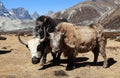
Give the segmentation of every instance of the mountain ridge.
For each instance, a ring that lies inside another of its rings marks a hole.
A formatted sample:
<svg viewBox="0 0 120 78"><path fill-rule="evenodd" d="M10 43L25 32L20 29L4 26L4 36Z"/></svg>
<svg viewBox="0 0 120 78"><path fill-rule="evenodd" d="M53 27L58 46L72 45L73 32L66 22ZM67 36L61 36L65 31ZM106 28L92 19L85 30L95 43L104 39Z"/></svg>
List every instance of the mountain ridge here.
<svg viewBox="0 0 120 78"><path fill-rule="evenodd" d="M27 20L34 20L34 18L38 18L33 16L27 11L29 10L24 9L26 8L21 7L9 9L6 8L2 2L1 0L0 3L0 16L7 17L12 18L10 19L14 19ZM37 12L36 13L39 15Z"/></svg>
<svg viewBox="0 0 120 78"><path fill-rule="evenodd" d="M111 15L113 15L118 8L120 8L120 5L116 4L116 1L118 2L117 3L120 2L120 1L117 0L86 0L88 1L82 2L81 2L67 9L60 11L56 13L52 14L52 17L57 18L66 18L69 22L81 25L90 25L90 24L99 22L101 19L101 24L106 27L107 24L105 24L104 20L110 21L109 19ZM109 27L112 28L118 28L116 27L107 26L108 29ZM114 15L113 20L115 17Z"/></svg>

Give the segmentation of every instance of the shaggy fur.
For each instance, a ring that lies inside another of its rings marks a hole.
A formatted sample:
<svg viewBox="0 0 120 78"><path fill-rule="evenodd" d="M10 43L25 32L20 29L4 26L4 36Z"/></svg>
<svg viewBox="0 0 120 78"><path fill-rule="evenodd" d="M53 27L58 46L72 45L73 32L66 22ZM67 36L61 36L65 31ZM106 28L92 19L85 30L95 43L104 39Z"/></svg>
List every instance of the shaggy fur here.
<svg viewBox="0 0 120 78"><path fill-rule="evenodd" d="M98 55L99 51L102 55L104 59L104 67L107 67L107 60L105 50L106 43L106 39L103 32L103 27L99 24L87 26L77 26L73 24L69 23L64 23L66 22L58 24L58 26L56 28L56 32L54 32L54 36L56 36L59 35L61 36L60 39L59 47L62 52L63 52L65 57L67 57L69 61L68 62L68 69L69 67L73 68L73 65L75 63L73 63L76 56L78 53L82 53L90 51L93 51L94 55L94 62L97 62ZM52 44L52 41L54 41L54 37L53 36L53 38L51 41ZM59 33L57 32L62 33L62 35L60 34L56 34ZM51 44L53 46L51 47L55 49L55 47ZM72 60L73 62L71 62ZM72 65L70 65L71 63Z"/></svg>
<svg viewBox="0 0 120 78"><path fill-rule="evenodd" d="M37 37L41 39L44 38L44 37L46 33L46 37L44 41L40 43L39 48L38 46L39 51L43 53L44 54L43 57L46 58L47 54L46 49L49 48L50 48L50 43L49 36L48 32L54 32L54 30L58 23L63 22L63 21L66 22L68 21L65 19L52 19L51 17L47 16L41 16L37 18L36 21L36 25L33 32L33 36L36 38ZM57 54L59 55L55 56L57 55L51 52L53 57L53 60L56 60L57 57L58 61L59 61L61 53L61 52ZM45 29L45 34L44 31L44 27Z"/></svg>
<svg viewBox="0 0 120 78"><path fill-rule="evenodd" d="M34 37L38 37L43 38L44 36L44 31L43 30L45 26L45 30L47 30L49 32L54 32L54 30L58 23L59 24L61 22L67 22L67 20L65 19L55 19L57 18L53 19L51 17L47 16L41 16L37 18L36 21L36 25L33 31L33 33ZM48 37L48 34L46 31L47 35Z"/></svg>

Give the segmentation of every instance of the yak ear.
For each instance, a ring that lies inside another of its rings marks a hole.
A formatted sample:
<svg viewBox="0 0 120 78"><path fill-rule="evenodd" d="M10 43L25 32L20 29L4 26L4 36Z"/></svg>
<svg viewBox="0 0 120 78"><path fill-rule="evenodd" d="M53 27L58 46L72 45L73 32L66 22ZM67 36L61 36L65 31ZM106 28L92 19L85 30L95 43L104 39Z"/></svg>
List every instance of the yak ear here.
<svg viewBox="0 0 120 78"><path fill-rule="evenodd" d="M46 22L48 18L49 17L45 17L43 21Z"/></svg>
<svg viewBox="0 0 120 78"><path fill-rule="evenodd" d="M71 48L75 48L75 38L72 36L68 38L66 36L65 41L66 45L70 47Z"/></svg>
<svg viewBox="0 0 120 78"><path fill-rule="evenodd" d="M46 16L44 19L44 22L48 21L46 20L50 18Z"/></svg>

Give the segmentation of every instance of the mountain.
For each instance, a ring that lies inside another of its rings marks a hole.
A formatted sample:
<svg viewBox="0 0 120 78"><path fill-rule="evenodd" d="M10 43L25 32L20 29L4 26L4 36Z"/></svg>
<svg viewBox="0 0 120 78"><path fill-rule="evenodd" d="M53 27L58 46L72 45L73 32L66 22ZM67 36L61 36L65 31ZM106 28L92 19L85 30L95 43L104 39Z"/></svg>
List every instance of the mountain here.
<svg viewBox="0 0 120 78"><path fill-rule="evenodd" d="M31 15L32 17L32 19L36 20L39 16L39 15L36 11Z"/></svg>
<svg viewBox="0 0 120 78"><path fill-rule="evenodd" d="M32 20L32 18L29 13L25 8L19 7L20 8L16 8L12 9L9 11L14 18L17 18L21 20L26 19Z"/></svg>
<svg viewBox="0 0 120 78"><path fill-rule="evenodd" d="M84 2L82 2L75 5L69 8L55 13L51 11L50 11L45 15L51 16L53 18L66 18L69 22L81 25L89 25L93 23L97 23L99 21L106 29L110 29L120 30L120 0L87 0ZM31 16L29 13L25 8L17 8L9 10L5 8L5 7L1 1L0 3L0 31L11 31L20 29L33 28L34 28L35 20L39 15L37 12L34 12Z"/></svg>
<svg viewBox="0 0 120 78"><path fill-rule="evenodd" d="M51 11L50 11L49 11L44 15L49 16L51 17L55 12Z"/></svg>
<svg viewBox="0 0 120 78"><path fill-rule="evenodd" d="M5 7L1 1L0 2L0 30L1 34L3 32L13 31L22 30L26 29L24 30L28 29L32 31L32 29L34 26L35 21L33 19L29 13L26 9L21 7L19 8L15 8L10 10Z"/></svg>
<svg viewBox="0 0 120 78"><path fill-rule="evenodd" d="M0 2L0 16L9 17L11 17L11 15L7 9L5 7L1 1Z"/></svg>
<svg viewBox="0 0 120 78"><path fill-rule="evenodd" d="M114 16L110 19L114 22L115 20L113 21L114 17L116 19L118 19L118 17L119 16L113 15L118 9L119 7L120 9L120 6L118 5L120 2L120 0L87 0L87 1L80 3L77 4L69 8L58 12L53 14L51 17L58 18L65 18L70 22L77 24L84 25L88 25L92 23L95 23L101 20L101 23L105 23L103 25L106 27L106 25L110 25L111 25L109 21L111 20L109 19L111 15L112 15ZM111 28L111 26L107 26L107 28ZM102 21L105 20L106 22ZM118 15L120 15L119 12ZM113 27L116 28L118 27ZM119 27L120 29L120 26ZM107 22L107 24L106 23Z"/></svg>
<svg viewBox="0 0 120 78"><path fill-rule="evenodd" d="M18 19L23 20L27 19L28 20L32 20L32 18L28 11L24 8L21 7L12 9L11 10L7 9L1 1L0 2L0 16L5 17L7 17L13 19Z"/></svg>
<svg viewBox="0 0 120 78"><path fill-rule="evenodd" d="M117 2L119 2L119 0L86 0L89 1L96 2L97 3L105 5L116 5Z"/></svg>

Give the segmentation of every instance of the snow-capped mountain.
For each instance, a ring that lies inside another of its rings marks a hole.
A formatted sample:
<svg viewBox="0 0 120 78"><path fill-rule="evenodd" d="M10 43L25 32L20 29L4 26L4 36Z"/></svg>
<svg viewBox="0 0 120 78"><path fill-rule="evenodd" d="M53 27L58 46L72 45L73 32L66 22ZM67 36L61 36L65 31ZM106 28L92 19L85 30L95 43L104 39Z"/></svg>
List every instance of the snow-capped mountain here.
<svg viewBox="0 0 120 78"><path fill-rule="evenodd" d="M21 7L19 8L10 9L10 10L6 8L2 2L0 0L0 32L12 31L16 31L21 29L25 29L34 28L34 21L32 17L26 9Z"/></svg>
<svg viewBox="0 0 120 78"><path fill-rule="evenodd" d="M31 15L34 21L35 20L39 17L39 15L36 11Z"/></svg>
<svg viewBox="0 0 120 78"><path fill-rule="evenodd" d="M44 14L51 17L53 15L54 15L55 12L52 11L48 11L47 14Z"/></svg>
<svg viewBox="0 0 120 78"><path fill-rule="evenodd" d="M25 8L19 7L20 8L16 8L12 9L9 11L11 15L15 18L22 19L20 20L27 19L32 20L32 18L29 13Z"/></svg>
<svg viewBox="0 0 120 78"><path fill-rule="evenodd" d="M1 1L0 2L0 16L9 17L11 17L11 15L7 9L5 7Z"/></svg>
<svg viewBox="0 0 120 78"><path fill-rule="evenodd" d="M33 19L31 15L29 13L27 9L26 11L26 9L22 7L10 9L10 10L6 8L2 2L0 0L0 16L12 18L10 19L18 19L23 20L27 19L28 20L32 20Z"/></svg>

